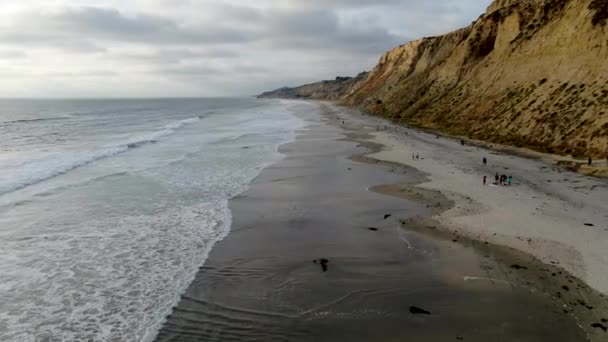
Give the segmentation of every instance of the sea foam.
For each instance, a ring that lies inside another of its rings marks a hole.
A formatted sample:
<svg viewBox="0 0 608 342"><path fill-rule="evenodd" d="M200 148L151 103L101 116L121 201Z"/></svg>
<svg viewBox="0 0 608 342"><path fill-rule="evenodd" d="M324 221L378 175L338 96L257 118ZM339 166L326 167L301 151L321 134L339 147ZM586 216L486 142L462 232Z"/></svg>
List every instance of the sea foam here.
<svg viewBox="0 0 608 342"><path fill-rule="evenodd" d="M22 189L26 187L49 179L58 176L82 166L86 165L105 158L111 157L146 144L153 143L162 138L173 134L179 129L186 125L195 123L201 120L197 117L175 122L167 125L156 131L141 134L124 141L92 150L78 151L80 150L62 152L46 153L42 156L32 160L29 160L19 165L13 174L4 174L0 179L0 195L10 192Z"/></svg>

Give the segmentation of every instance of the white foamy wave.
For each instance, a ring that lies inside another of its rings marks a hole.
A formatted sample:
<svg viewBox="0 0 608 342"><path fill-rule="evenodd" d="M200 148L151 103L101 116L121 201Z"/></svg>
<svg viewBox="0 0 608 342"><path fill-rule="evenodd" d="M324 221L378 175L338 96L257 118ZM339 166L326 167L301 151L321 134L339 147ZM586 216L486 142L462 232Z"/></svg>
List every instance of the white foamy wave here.
<svg viewBox="0 0 608 342"><path fill-rule="evenodd" d="M107 146L91 151L73 151L57 153L48 153L38 159L30 160L19 164L17 169L12 173L7 170L3 170L4 174L0 181L0 195L10 192L22 189L26 187L55 177L96 161L116 155L149 143L153 143L164 137L174 134L180 127L200 121L200 118L191 118L170 124L157 131L139 135L128 140L112 146Z"/></svg>
<svg viewBox="0 0 608 342"><path fill-rule="evenodd" d="M92 220L82 224L65 225L51 234L22 235L3 240L3 247L19 251L18 257L0 260L0 272L4 275L0 291L9 302L4 302L0 322L11 330L0 330L0 341L140 341L150 340L194 277L201 261L205 259L215 243L225 237L230 228L230 215L226 200L192 207L175 208L159 213ZM31 300L40 297L40 301ZM23 272L24 267L30 271Z"/></svg>
<svg viewBox="0 0 608 342"><path fill-rule="evenodd" d="M13 124L25 124L30 123L45 122L52 121L67 120L72 118L68 116L66 117L61 117L41 118L21 119L9 121L4 121L0 122L0 125Z"/></svg>
<svg viewBox="0 0 608 342"><path fill-rule="evenodd" d="M164 127L169 130L175 129L178 129L184 126L185 125L195 123L201 120L200 119L199 117L193 117L195 118L191 118L179 121L175 123L170 124Z"/></svg>
<svg viewBox="0 0 608 342"><path fill-rule="evenodd" d="M14 175L7 175L6 179L0 179L0 194L2 194L18 190L39 182L49 179L98 160L112 156L124 152L130 148L126 146L119 146L117 147L87 152L61 153L52 153L41 159L29 161L21 165Z"/></svg>
<svg viewBox="0 0 608 342"><path fill-rule="evenodd" d="M262 168L279 159L278 145L295 139L295 130L302 127L303 122L286 112L284 107L273 106L263 113L256 113L246 110L229 115L218 115L205 125L223 129L191 132L148 149L113 159L112 176L99 177L51 192L21 205L7 206L0 235L3 245L0 261L0 328L0 341L152 341L167 316L192 281L214 245L228 234L232 221L227 199L244 191ZM60 170L62 166L104 157L103 152L119 154L147 143L153 142L199 120L194 118L176 122L142 135L129 137L114 146L102 146L97 155L71 155L72 160L53 164L47 160L50 169ZM150 159L157 160L167 151L182 156L168 163L146 163ZM151 166L126 171L118 159L124 159L134 164ZM241 146L256 146L244 152Z"/></svg>
<svg viewBox="0 0 608 342"><path fill-rule="evenodd" d="M137 147L147 143L152 143L164 137L174 134L176 130L186 125L198 122L201 120L197 117L175 122L165 126L163 129L154 132L141 135L130 139L125 143L121 144L130 148Z"/></svg>

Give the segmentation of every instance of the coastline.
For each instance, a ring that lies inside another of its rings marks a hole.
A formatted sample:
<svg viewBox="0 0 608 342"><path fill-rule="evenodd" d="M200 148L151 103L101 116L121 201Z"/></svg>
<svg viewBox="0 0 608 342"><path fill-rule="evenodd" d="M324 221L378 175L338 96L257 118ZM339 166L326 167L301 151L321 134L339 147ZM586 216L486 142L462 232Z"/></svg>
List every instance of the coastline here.
<svg viewBox="0 0 608 342"><path fill-rule="evenodd" d="M419 187L439 191L457 203L455 207L434 217L452 231L457 230L474 238L521 250L534 256L546 263L559 265L574 275L586 281L598 291L608 293L608 256L602 254L602 247L608 238L608 181L562 170L539 160L533 160L469 145L461 146L457 140L441 138L429 133L394 125L382 119L369 116L358 116L356 111L332 106L333 112L357 125L370 126L381 123L387 126L389 130L380 131L370 130L371 137L365 141L383 146L381 150L366 156L373 159L411 166L427 174L429 180ZM503 187L491 185L494 172L515 174L513 187ZM418 153L423 157L419 160L411 161L412 153ZM488 185L482 186L482 175L487 176ZM481 162L483 157L488 158L488 166L483 166Z"/></svg>
<svg viewBox="0 0 608 342"><path fill-rule="evenodd" d="M411 153L417 153L397 138L407 139L411 133L433 135L432 139L438 139L434 134L411 129L406 135L402 126L396 126L397 133L388 126L383 132L374 129L378 122L377 118L370 122L367 115L361 118L356 110L351 109L341 112L345 108L325 103L334 116L339 113L337 121L346 129L355 132L348 135L350 139L369 149L367 153L350 156L353 161L387 167L393 172L398 168L409 168L423 173L424 177L415 181L396 184L384 184L368 189L374 192L424 204L431 210L431 215L415 217L400 221L403 229L419 232L425 235L471 247L481 253L490 254L496 259L514 263L509 267L496 271L513 285L527 288L534 292L542 293L563 306L564 312L574 317L591 340L602 340L606 338L608 299L603 285L591 286L576 267L583 267L580 254L565 247L566 242L552 244L546 240L524 236L510 237L510 222L504 222L494 229L503 233L483 233L485 221L478 221L481 225L470 224L475 219L459 221L455 220L486 214L495 218L497 208L489 206L483 208L475 198L467 193L447 189L435 180L434 165L429 168L419 167L420 160L411 161ZM524 240L531 249L511 242ZM596 270L607 269L605 264L593 264ZM532 249L544 242L547 249ZM555 253L546 257L547 250L553 248ZM578 257L578 263L572 263L570 257ZM599 245L593 252L602 253ZM460 177L452 171L447 172L455 177ZM487 279L467 279L469 280L492 281ZM602 284L603 278L593 278ZM590 178L593 183L602 180ZM487 146L474 146L484 150ZM598 276L606 275L599 271ZM496 151L486 150L489 154ZM511 158L520 156L506 155ZM554 171L562 173L558 168ZM429 159L423 156L421 160Z"/></svg>
<svg viewBox="0 0 608 342"><path fill-rule="evenodd" d="M335 122L330 113L319 113L320 119L308 118L309 126L299 132L295 142L280 146L284 159L262 171L247 191L231 200L234 222L230 235L214 248L208 260L158 335L157 341L234 340L311 340L335 340L339 331L358 340L391 340L400 336L441 340L465 337L469 340L483 340L496 335L499 322L510 322L503 334L516 338L521 334L532 341L548 339L570 341L579 340L576 325L593 341L605 337L596 329L590 329L587 322L597 317L581 317L577 311L564 310L561 304L534 287L524 286L527 280L513 265L528 269L532 275L541 275L535 268L544 267L539 261L526 259L509 252L501 253L492 244L474 246L461 236L457 241L429 234L412 222L437 214L456 202L434 191L428 195L442 203L436 208L426 203L430 198L407 198L389 193L398 185L423 183L428 176L407 165L372 161L371 165L360 158L373 157L379 145L365 141L372 130L360 127L349 131ZM436 313L426 318L412 314L411 304L420 305ZM323 273L315 261L326 259L330 269ZM521 307L526 307L526 315L520 314ZM552 279L538 279L550 284Z"/></svg>

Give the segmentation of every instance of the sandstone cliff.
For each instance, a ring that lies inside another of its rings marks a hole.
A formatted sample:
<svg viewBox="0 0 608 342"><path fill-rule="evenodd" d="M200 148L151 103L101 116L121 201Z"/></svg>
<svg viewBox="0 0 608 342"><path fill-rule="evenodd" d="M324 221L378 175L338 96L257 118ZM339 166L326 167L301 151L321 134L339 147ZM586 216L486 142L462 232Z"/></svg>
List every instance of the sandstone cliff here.
<svg viewBox="0 0 608 342"><path fill-rule="evenodd" d="M364 72L354 77L338 77L334 80L328 80L310 84L293 88L286 87L277 89L273 91L266 92L258 96L258 98L278 98L301 99L316 99L337 100L342 98L353 90L353 87L363 80L368 74Z"/></svg>
<svg viewBox="0 0 608 342"><path fill-rule="evenodd" d="M375 68L346 94L326 98L338 98L344 104L360 107L366 111L418 126L489 141L527 147L546 152L606 158L608 151L608 0L497 0L488 7L487 11L469 26L442 36L425 38L408 43L384 54Z"/></svg>
<svg viewBox="0 0 608 342"><path fill-rule="evenodd" d="M547 152L604 157L608 151L608 29L606 24L608 0L500 0L493 3L486 12L468 27L439 37L424 38L399 47L385 54L370 75L342 99L344 103L359 106L371 112L391 117L424 127L443 130L449 133L497 142L530 147Z"/></svg>

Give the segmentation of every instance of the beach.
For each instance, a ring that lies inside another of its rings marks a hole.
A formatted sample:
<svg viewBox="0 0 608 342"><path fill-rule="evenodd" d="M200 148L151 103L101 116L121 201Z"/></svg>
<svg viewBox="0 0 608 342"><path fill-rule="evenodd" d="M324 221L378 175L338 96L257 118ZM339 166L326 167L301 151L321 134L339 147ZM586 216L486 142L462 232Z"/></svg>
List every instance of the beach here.
<svg viewBox="0 0 608 342"><path fill-rule="evenodd" d="M445 227L476 239L514 248L533 255L548 264L559 265L601 292L608 293L608 255L603 251L608 239L608 180L590 177L562 169L543 160L535 160L469 145L462 146L460 140L441 138L434 134L406 128L374 119L380 125L387 125L385 130L371 133L372 137L369 141L384 146L382 151L368 156L374 159L409 165L428 174L428 180L419 187L439 191L456 203L453 208L435 217ZM339 118L344 117L355 125L370 125L370 117L361 118L351 111L333 107ZM493 185L495 173L513 176L514 184L510 187ZM421 158L412 161L412 154L419 154ZM483 176L487 176L487 185L483 187ZM487 158L488 164L483 166L482 159Z"/></svg>
<svg viewBox="0 0 608 342"><path fill-rule="evenodd" d="M552 182L539 183L546 171L544 162L491 153L485 170L480 157L490 152L432 135L400 128L353 110L309 101L298 114L308 124L297 132L296 141L280 146L281 160L265 168L245 192L231 199L232 224L230 234L217 244L157 336L156 341L386 341L409 340L440 341L452 340L485 341L492 339L508 341L603 341L606 337L606 303L603 285L601 239L607 228L601 198L606 193L605 182L557 170L551 171ZM482 174L487 171L512 174L515 183L510 187L482 185ZM576 241L588 241L588 252L578 251ZM569 191L556 181L570 178ZM577 231L565 225L577 221ZM577 192L575 186L594 186ZM412 153L420 155L412 161Z"/></svg>

